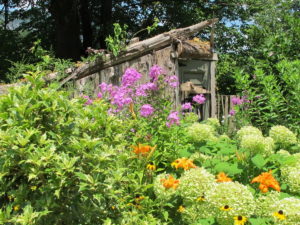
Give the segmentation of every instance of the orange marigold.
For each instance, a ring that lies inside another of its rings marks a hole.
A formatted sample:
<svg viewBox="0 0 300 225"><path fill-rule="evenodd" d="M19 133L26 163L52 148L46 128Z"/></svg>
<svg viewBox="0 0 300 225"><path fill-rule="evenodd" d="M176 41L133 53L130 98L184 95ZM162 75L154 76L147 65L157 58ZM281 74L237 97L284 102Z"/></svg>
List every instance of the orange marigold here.
<svg viewBox="0 0 300 225"><path fill-rule="evenodd" d="M276 190L276 191L280 191L280 186L277 180L273 177L272 172L273 171L268 172L264 172L258 176L252 179L251 183L260 183L259 188L261 191L261 192L265 193L268 192L268 188L272 188Z"/></svg>
<svg viewBox="0 0 300 225"><path fill-rule="evenodd" d="M220 172L217 176L217 177L216 181L219 182L230 182L233 180L227 176L224 172Z"/></svg>
<svg viewBox="0 0 300 225"><path fill-rule="evenodd" d="M173 188L174 190L178 187L179 183L179 180L177 180L171 175L169 175L168 179L161 179L162 185L167 189Z"/></svg>
<svg viewBox="0 0 300 225"><path fill-rule="evenodd" d="M139 143L138 146L131 146L134 150L133 152L138 155L147 155L150 151L154 149L156 147L152 147L148 145L143 145Z"/></svg>
<svg viewBox="0 0 300 225"><path fill-rule="evenodd" d="M182 168L185 170L188 170L192 168L196 168L196 166L193 162L193 161L186 158L178 158L180 159L176 159L173 163L172 161L171 166L177 168L175 169Z"/></svg>

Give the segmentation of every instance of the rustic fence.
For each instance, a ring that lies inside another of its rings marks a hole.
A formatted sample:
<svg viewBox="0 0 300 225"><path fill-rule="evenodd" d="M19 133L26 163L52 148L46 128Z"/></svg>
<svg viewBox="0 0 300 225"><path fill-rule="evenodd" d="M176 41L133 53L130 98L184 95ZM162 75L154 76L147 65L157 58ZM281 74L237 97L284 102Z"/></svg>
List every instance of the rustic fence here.
<svg viewBox="0 0 300 225"><path fill-rule="evenodd" d="M221 121L226 121L226 122L229 127L234 127L233 120L233 119L230 115L230 110L234 109L233 108L232 98L237 96L233 95L219 95L218 93L216 100L216 110L217 118Z"/></svg>

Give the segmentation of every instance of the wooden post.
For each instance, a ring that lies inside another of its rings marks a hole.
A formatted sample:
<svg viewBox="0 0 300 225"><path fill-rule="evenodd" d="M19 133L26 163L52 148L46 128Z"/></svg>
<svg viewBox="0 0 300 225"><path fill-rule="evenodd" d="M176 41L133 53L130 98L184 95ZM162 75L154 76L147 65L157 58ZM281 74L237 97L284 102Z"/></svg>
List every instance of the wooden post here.
<svg viewBox="0 0 300 225"><path fill-rule="evenodd" d="M216 52L215 54L214 52L212 60L210 64L210 76L211 100L211 117L215 117L217 116L216 113L216 80L215 76L216 68L216 63L218 59Z"/></svg>

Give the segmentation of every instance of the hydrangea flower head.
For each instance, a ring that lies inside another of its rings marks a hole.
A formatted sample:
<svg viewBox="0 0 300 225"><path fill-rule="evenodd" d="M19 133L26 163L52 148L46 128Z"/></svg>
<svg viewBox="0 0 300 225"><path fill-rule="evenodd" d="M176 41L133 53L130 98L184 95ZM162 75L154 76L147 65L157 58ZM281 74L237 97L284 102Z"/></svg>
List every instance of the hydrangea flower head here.
<svg viewBox="0 0 300 225"><path fill-rule="evenodd" d="M216 138L215 135L215 131L214 127L210 126L211 125L197 123L193 123L192 125L188 127L186 131L187 133L187 137L193 142L199 143L208 141L213 140Z"/></svg>
<svg viewBox="0 0 300 225"><path fill-rule="evenodd" d="M254 135L258 135L262 136L262 132L257 128L252 126L245 126L241 128L237 133L238 140L239 138L240 140L243 136L252 134Z"/></svg>
<svg viewBox="0 0 300 225"><path fill-rule="evenodd" d="M199 104L204 104L206 100L206 99L203 94L198 94L200 95L197 95L193 97L193 101Z"/></svg>
<svg viewBox="0 0 300 225"><path fill-rule="evenodd" d="M178 192L183 199L190 201L195 202L199 197L204 196L205 198L207 190L211 188L215 183L215 179L214 175L210 174L208 171L201 167L202 168L195 168L184 172L180 179L180 185L178 188Z"/></svg>
<svg viewBox="0 0 300 225"><path fill-rule="evenodd" d="M281 175L283 179L283 180L287 185L290 191L291 192L300 195L300 164L297 166L285 166L281 168Z"/></svg>
<svg viewBox="0 0 300 225"><path fill-rule="evenodd" d="M124 71L126 72L123 74L121 83L123 87L126 87L133 86L142 76L139 72L132 68L128 68Z"/></svg>
<svg viewBox="0 0 300 225"><path fill-rule="evenodd" d="M270 129L269 134L269 136L273 138L276 144L279 144L283 146L284 147L286 147L297 143L297 138L295 134L287 128L283 126L274 126Z"/></svg>
<svg viewBox="0 0 300 225"><path fill-rule="evenodd" d="M154 111L154 109L150 104L146 104L142 106L140 110L140 115L143 117L148 117L152 115Z"/></svg>
<svg viewBox="0 0 300 225"><path fill-rule="evenodd" d="M278 203L273 206L273 216L276 223L276 224L283 225L299 224L300 218L300 200L299 198L291 197L287 197L289 198L285 198L277 202ZM281 218L278 214L282 215L282 217Z"/></svg>
<svg viewBox="0 0 300 225"><path fill-rule="evenodd" d="M220 221L224 220L228 222L229 221L231 225L235 222L233 216L242 215L246 217L249 217L254 214L255 210L255 201L253 196L251 192L248 187L241 184L237 182L221 182L223 183L218 183L208 190L206 194L206 198L209 203L214 207L217 213L217 218L220 224L228 224ZM230 210L221 210L222 206L225 209L226 205Z"/></svg>

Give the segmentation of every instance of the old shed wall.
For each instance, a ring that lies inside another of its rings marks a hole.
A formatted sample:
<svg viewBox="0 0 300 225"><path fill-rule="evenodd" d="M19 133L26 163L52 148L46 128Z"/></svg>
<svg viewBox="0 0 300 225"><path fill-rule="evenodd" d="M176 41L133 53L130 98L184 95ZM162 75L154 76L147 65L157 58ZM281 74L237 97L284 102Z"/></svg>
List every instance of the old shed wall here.
<svg viewBox="0 0 300 225"><path fill-rule="evenodd" d="M101 71L75 81L75 89L77 95L83 93L92 95L97 97L97 94L100 90L98 86L101 82L111 83L115 85L119 84L121 80L121 77L126 69L130 67L135 69L143 75L142 80L141 78L140 83L144 83L149 81L149 77L148 74L152 66L156 64L162 67L167 73L167 74L174 75L174 74L178 75L178 65L177 59L171 57L173 51L174 53L174 47L175 46L171 45L159 50L154 50L140 57L103 69ZM171 90L174 94L174 99L177 103L178 99L178 90Z"/></svg>

